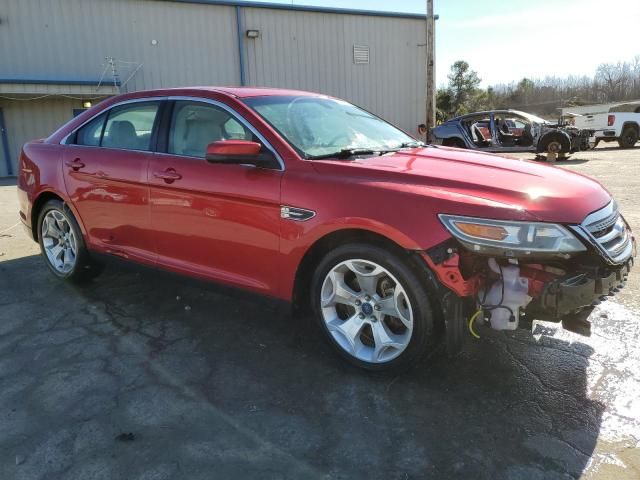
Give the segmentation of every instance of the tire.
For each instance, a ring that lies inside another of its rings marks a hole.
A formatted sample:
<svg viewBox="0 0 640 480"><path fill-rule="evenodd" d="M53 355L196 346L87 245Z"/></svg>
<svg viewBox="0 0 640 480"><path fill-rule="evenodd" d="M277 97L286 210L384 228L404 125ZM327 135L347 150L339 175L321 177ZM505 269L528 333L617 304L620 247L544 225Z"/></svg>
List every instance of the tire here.
<svg viewBox="0 0 640 480"><path fill-rule="evenodd" d="M98 275L102 270L102 265L92 260L87 249L79 226L71 211L59 200L49 200L42 208L39 213L37 223L38 241L43 257L48 268L57 278L81 284L85 283Z"/></svg>
<svg viewBox="0 0 640 480"><path fill-rule="evenodd" d="M570 140L562 134L554 133L542 138L539 152L549 153L564 154L570 153L571 145Z"/></svg>
<svg viewBox="0 0 640 480"><path fill-rule="evenodd" d="M348 244L331 251L320 262L313 275L311 289L311 300L314 320L326 340L341 357L358 367L377 372L401 372L415 365L422 355L426 354L434 336L434 316L425 287L426 283L410 266L407 260L388 250L367 244ZM341 293L336 296L336 285ZM363 278L363 288L360 284L359 278Z"/></svg>
<svg viewBox="0 0 640 480"><path fill-rule="evenodd" d="M623 130L621 135L618 140L619 147L625 149L629 148L633 148L637 142L639 138L638 129L632 126L626 126Z"/></svg>

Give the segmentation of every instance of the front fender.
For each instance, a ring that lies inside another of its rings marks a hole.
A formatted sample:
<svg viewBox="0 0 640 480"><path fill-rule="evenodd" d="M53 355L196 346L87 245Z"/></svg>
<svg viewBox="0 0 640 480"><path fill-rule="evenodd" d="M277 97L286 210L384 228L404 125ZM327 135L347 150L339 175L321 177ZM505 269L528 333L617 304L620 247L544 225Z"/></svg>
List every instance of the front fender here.
<svg viewBox="0 0 640 480"><path fill-rule="evenodd" d="M423 249L417 239L412 238L396 228L388 224L362 217L345 217L329 219L307 227L303 226L304 222L297 222L289 220L282 220L280 258L281 279L280 290L280 297L286 300L292 300L296 275L305 255L321 241L335 234L359 231L377 235L396 244L403 249L417 251ZM451 235L442 227L441 235L445 238ZM435 237L440 237L436 232Z"/></svg>

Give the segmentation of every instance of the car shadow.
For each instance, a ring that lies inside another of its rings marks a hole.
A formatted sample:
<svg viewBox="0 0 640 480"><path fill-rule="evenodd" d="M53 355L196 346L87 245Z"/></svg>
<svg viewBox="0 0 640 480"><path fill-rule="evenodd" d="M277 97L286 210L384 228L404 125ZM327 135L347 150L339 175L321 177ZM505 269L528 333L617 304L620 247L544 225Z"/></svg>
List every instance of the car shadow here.
<svg viewBox="0 0 640 480"><path fill-rule="evenodd" d="M587 163L591 160L584 158L569 157L566 159L557 161L556 164L562 165L565 164L575 165Z"/></svg>
<svg viewBox="0 0 640 480"><path fill-rule="evenodd" d="M367 373L345 364L324 344L308 318L292 318L286 306L277 301L160 272L110 264L101 277L81 288L54 280L38 255L0 262L0 300L3 322L20 317L20 343L2 354L4 359L25 354L20 345L45 331L53 343L42 342L47 361L29 373L35 379L51 379L64 370L66 386L76 377L96 376L94 362L107 362L109 375L96 389L107 389L118 401L93 404L82 422L97 422L108 430L116 425L140 436L142 456L134 449L117 451L116 461L150 469L161 462L178 462L183 473L212 466L224 478L266 478L273 474L279 478L416 478L521 479L579 477L585 469L596 446L604 405L587 397L587 366L593 349L579 342L568 344L552 337L536 342L528 332L481 332L483 340L470 342L459 357L450 359L435 347L411 372L396 376ZM15 398L44 430L62 423L66 429L74 428L73 408L86 392L79 387L67 394L39 389ZM87 335L60 346L58 329L86 329ZM33 396L54 395L56 410L42 409ZM83 368L70 375L79 356L87 356ZM23 430L20 445L37 442Z"/></svg>
<svg viewBox="0 0 640 480"><path fill-rule="evenodd" d="M525 159L527 160L534 161L540 163L546 163L550 165L561 165L559 166L570 164L581 164L589 162L591 160L584 158L578 158L570 156L566 158L557 160L553 162L549 162L545 157L541 156L536 156L531 158Z"/></svg>
<svg viewBox="0 0 640 480"><path fill-rule="evenodd" d="M640 148L640 144L636 144L635 146L628 148L623 149L616 144L618 143L614 143L615 146L599 146L591 150L600 151L614 151L625 150L629 150L637 148Z"/></svg>
<svg viewBox="0 0 640 480"><path fill-rule="evenodd" d="M17 178L15 177L0 177L0 186L13 186L17 185Z"/></svg>

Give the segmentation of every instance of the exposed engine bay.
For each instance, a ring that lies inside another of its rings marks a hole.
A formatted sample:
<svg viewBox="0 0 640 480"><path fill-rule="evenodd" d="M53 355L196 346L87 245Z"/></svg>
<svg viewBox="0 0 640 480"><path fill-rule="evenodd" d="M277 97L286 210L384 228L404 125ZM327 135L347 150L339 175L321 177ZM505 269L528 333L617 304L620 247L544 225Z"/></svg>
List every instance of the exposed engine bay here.
<svg viewBox="0 0 640 480"><path fill-rule="evenodd" d="M443 285L454 292L463 303L470 333L478 338L473 326L483 323L495 330L514 330L518 328L531 329L534 319L555 322L562 322L563 328L584 335L590 335L590 324L587 319L593 308L608 296L612 295L624 286L633 263L633 255L621 265L609 265L596 255L583 254L576 258L550 260L505 258L479 255L468 251L452 240L423 254L425 260Z"/></svg>

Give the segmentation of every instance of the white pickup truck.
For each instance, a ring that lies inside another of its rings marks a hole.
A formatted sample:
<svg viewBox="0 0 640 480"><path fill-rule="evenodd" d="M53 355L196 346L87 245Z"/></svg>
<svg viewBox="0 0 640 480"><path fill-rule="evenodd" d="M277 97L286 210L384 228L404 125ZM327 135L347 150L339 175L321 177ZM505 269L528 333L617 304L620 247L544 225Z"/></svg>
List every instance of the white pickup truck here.
<svg viewBox="0 0 640 480"><path fill-rule="evenodd" d="M608 111L596 113L578 113L568 112L564 114L568 119L570 124L581 130L593 130L594 134L592 138L596 145L601 141L609 142L616 140L621 148L632 148L638 141L640 137L640 105L637 103L628 103L611 106Z"/></svg>

